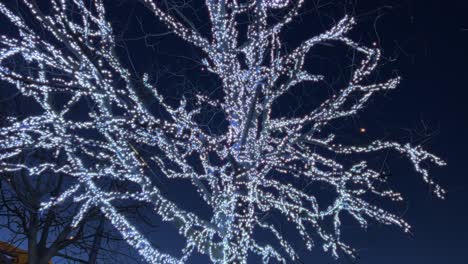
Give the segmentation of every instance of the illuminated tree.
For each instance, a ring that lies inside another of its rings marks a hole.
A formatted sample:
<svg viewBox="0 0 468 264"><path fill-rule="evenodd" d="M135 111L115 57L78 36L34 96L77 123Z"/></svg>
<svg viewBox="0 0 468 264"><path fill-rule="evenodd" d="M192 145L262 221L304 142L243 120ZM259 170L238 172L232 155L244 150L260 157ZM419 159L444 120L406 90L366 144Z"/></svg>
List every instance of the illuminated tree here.
<svg viewBox="0 0 468 264"><path fill-rule="evenodd" d="M395 88L400 78L369 84L368 79L380 60L380 51L375 47L365 47L346 36L356 21L351 17L345 17L324 33L306 40L287 53L280 33L298 14L305 0L205 0L211 26L210 37L203 36L179 11L177 16L171 15L159 6L163 1L141 0L174 34L204 52L203 65L222 82L223 96L216 98L197 94L195 105L182 98L177 108L168 104L146 75L138 83L116 54L114 35L101 0L93 0L90 7L80 0L52 0L50 12L45 15L33 0L23 0L47 37L37 34L37 30L0 3L0 10L18 30L17 36L2 36L0 40L0 79L15 85L22 95L33 98L40 106L42 112L20 120L10 117L10 124L0 129L0 171L24 170L32 176L58 172L67 175L75 181L67 190L42 205L44 210L70 199L82 207L73 222L77 226L89 210L98 207L120 234L150 263L184 263L195 250L208 255L214 263L246 263L249 252L260 255L266 264L273 259L284 263L299 258L288 240L273 223L269 223L264 217L268 213L280 214L295 226L310 250L317 239L337 258L340 251L352 255L353 251L340 237L340 216L348 213L363 227L371 220L409 230L410 226L397 216L365 201L369 194L401 200L400 194L381 187L386 178L363 160L354 164L342 162L347 157L360 157L364 154L391 150L407 158L440 198L445 192L432 181L422 163L428 161L444 166L443 161L419 147L393 142L375 141L363 146L346 145L336 140L333 133L323 129L330 123L357 114L375 93ZM302 82L312 86L325 78L307 71L304 65L306 57L314 47L324 43L340 43L357 52L362 59L348 83L314 110L302 116L290 118L272 116L272 108L277 99ZM116 203L129 200L148 203L162 219L175 225L187 241L181 259L168 255L153 247L147 238L116 209ZM205 219L167 199L148 176L152 168L162 177L186 179L191 181L213 213L210 219ZM214 107L222 111L229 125L225 133L219 135L204 131L195 119L207 107ZM335 202L322 208L315 196L289 183L292 178L304 178L312 184L329 186ZM149 111L138 94L142 83L165 110L165 115L157 116ZM21 163L19 157L32 149L50 154L50 160L31 164ZM277 240L279 246L259 243L254 236L258 228L270 232ZM78 120L68 112L81 101L86 101L89 106L85 118ZM118 182L138 187L117 191L108 189L107 182ZM238 19L241 15L250 17L247 30L243 31ZM140 146L153 150L153 154L140 154ZM63 104L52 100L58 95L62 96ZM189 161L193 156L199 161L196 165Z"/></svg>

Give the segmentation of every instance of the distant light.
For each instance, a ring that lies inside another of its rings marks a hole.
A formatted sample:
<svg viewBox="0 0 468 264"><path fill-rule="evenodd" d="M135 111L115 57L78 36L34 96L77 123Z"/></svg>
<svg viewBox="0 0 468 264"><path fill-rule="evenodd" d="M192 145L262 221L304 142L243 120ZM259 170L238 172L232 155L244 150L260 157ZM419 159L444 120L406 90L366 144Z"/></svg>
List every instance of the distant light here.
<svg viewBox="0 0 468 264"><path fill-rule="evenodd" d="M360 130L360 133L365 133L366 132L366 128L360 128L359 132Z"/></svg>

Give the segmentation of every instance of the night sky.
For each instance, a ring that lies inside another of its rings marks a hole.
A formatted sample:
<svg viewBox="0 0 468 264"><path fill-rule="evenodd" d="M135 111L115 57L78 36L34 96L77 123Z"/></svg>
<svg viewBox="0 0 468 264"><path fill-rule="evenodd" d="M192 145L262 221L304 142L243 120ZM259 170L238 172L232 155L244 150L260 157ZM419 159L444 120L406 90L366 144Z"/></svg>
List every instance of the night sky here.
<svg viewBox="0 0 468 264"><path fill-rule="evenodd" d="M374 96L366 110L352 120L348 120L339 126L337 134L344 139L356 142L365 142L377 138L422 144L427 149L446 160L449 166L431 169L432 175L447 191L447 199L439 200L415 172L408 161L393 153L384 153L375 159L389 175L389 184L406 198L403 203L390 205L390 210L403 216L413 227L411 237L395 227L382 226L371 222L368 231L361 230L355 223L344 223L344 239L357 249L360 257L356 262L363 264L387 263L412 264L453 264L466 263L468 256L468 181L465 168L468 163L468 113L466 103L468 83L468 0L387 0L330 1L306 0L307 5L301 18L288 28L288 45L293 47L301 40L322 32L345 14L355 15L358 22L352 34L353 38L369 44L376 42L383 52L382 66L375 75L376 80L385 80L398 74L404 79L398 89ZM123 41L118 49L122 59L138 74L150 72L165 96L175 100L192 89L215 89L218 84L211 76L203 71L199 63L200 52L172 35L166 35L164 27L140 5L130 1L117 1L113 4L107 0L110 20ZM337 58L344 53L333 53L331 47L325 47L321 56L311 57L310 68L331 72L336 71L336 89L345 78L348 66L345 60ZM290 98L286 98L277 106L278 112L302 111L314 106L327 91L314 93L304 88ZM169 225L162 225L153 240L163 251L178 252L182 241ZM336 261L323 251L319 242L313 253L305 252L300 241L296 241L304 263L353 263L344 257ZM192 203L186 208L197 208L198 202L192 198L191 187L182 183L172 195L185 203ZM203 8L194 1L193 17L202 32L207 29ZM224 124L222 118L211 112L214 117L207 126L220 127ZM206 257L196 255L189 263L207 263ZM142 39L145 33L158 35ZM171 184L167 183L166 188L171 189ZM365 127L365 134L359 131Z"/></svg>

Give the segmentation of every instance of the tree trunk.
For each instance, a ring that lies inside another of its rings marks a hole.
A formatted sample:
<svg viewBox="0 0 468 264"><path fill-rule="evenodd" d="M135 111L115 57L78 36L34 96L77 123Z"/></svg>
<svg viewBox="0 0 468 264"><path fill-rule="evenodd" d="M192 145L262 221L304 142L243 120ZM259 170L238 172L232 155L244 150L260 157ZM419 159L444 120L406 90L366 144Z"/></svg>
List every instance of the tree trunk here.
<svg viewBox="0 0 468 264"><path fill-rule="evenodd" d="M243 171L240 175L237 175L235 183L235 197L234 201L235 203L233 211L233 218L231 221L227 236L228 248L223 249L226 263L231 264L246 264L250 246L250 242L253 225L252 223L254 210L253 205L250 200L251 190L252 187L248 180L247 172Z"/></svg>
<svg viewBox="0 0 468 264"><path fill-rule="evenodd" d="M104 216L101 216L100 221L95 234L92 247L90 251L89 259L88 263L91 264L96 264L97 262L98 253L101 245L102 236L104 229Z"/></svg>

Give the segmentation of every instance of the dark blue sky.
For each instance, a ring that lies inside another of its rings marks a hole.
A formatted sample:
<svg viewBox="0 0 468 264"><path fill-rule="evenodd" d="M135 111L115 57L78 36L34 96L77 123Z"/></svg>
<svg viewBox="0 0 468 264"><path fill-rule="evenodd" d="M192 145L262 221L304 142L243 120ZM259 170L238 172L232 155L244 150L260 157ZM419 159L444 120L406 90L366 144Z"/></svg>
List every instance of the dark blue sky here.
<svg viewBox="0 0 468 264"><path fill-rule="evenodd" d="M382 102L377 113L369 109L365 118L380 120L390 128L400 127L408 136L416 139L424 134L432 134L423 145L449 162L447 167L433 171L433 175L444 185L448 192L447 199L443 201L436 200L422 184L409 179L415 176L403 166L396 165L393 172L398 179L399 188L407 196L405 218L414 226L414 238L409 238L397 233L392 234L388 228L382 228L363 235L358 240L364 243L361 253L361 263L426 263L466 263L468 256L468 216L467 207L468 183L465 165L468 160L468 139L467 108L466 100L468 84L467 66L468 56L468 20L466 14L468 7L468 1L432 1L386 1L393 8L381 10L383 15L375 24L380 37L382 47L386 56L395 56L396 60L391 63L403 77L403 82L399 89L389 94ZM356 1L359 2L377 2L371 5L385 5L384 1ZM411 134L402 128L412 129Z"/></svg>

